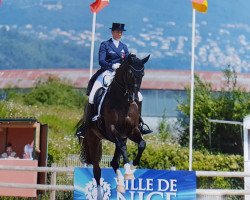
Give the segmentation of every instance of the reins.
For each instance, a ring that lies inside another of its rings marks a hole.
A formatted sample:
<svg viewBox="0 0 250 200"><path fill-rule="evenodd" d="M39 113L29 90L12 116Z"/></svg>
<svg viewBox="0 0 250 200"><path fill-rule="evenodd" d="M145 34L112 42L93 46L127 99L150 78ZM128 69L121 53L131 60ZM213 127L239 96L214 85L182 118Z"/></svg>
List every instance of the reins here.
<svg viewBox="0 0 250 200"><path fill-rule="evenodd" d="M136 69L131 65L128 66L131 68L136 72L140 72L144 70L144 67L143 67L140 69Z"/></svg>
<svg viewBox="0 0 250 200"><path fill-rule="evenodd" d="M113 81L123 93L125 97L125 95L129 92L124 88L126 87L124 87L114 79Z"/></svg>

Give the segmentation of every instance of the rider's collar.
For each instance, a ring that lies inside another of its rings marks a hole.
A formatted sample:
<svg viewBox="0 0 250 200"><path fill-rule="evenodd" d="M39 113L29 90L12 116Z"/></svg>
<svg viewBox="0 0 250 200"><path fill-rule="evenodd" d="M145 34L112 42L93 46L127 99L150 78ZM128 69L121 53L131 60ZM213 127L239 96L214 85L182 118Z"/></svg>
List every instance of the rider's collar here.
<svg viewBox="0 0 250 200"><path fill-rule="evenodd" d="M118 48L119 44L119 40L115 40L113 37L112 40L115 46Z"/></svg>

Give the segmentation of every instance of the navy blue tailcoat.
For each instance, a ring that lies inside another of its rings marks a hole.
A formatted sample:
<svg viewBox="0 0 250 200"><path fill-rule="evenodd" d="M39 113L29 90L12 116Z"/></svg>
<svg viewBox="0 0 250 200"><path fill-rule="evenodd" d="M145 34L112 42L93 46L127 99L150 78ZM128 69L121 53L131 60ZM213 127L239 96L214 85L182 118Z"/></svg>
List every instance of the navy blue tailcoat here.
<svg viewBox="0 0 250 200"><path fill-rule="evenodd" d="M94 83L98 76L103 72L107 70L113 71L112 66L113 64L117 63L121 63L123 59L125 59L129 54L128 50L127 45L123 43L120 40L118 48L115 46L111 37L111 39L108 40L101 43L99 50L99 64L101 67L92 77L89 82L87 88L86 94L89 95L93 86Z"/></svg>
<svg viewBox="0 0 250 200"><path fill-rule="evenodd" d="M100 65L102 70L105 71L105 70L109 70L113 71L112 66L113 64L117 63L121 63L124 58L126 58L129 54L128 50L127 45L123 43L120 40L119 45L117 49L112 40L113 39L109 39L109 40L102 42L99 49L99 65Z"/></svg>

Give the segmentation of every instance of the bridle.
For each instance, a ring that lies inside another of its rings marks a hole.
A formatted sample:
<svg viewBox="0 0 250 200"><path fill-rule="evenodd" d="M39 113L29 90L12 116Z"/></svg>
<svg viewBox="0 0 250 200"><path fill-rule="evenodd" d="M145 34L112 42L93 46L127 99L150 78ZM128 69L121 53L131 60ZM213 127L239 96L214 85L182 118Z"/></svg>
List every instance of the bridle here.
<svg viewBox="0 0 250 200"><path fill-rule="evenodd" d="M133 66L133 62L132 64L127 64L125 60L121 65L120 68L122 68L122 83L121 83L114 78L114 80L113 81L123 94L125 98L126 97L127 97L127 101L130 103L134 102L138 91L139 91L142 78L144 74L144 68L143 64L140 68L137 69L137 66Z"/></svg>

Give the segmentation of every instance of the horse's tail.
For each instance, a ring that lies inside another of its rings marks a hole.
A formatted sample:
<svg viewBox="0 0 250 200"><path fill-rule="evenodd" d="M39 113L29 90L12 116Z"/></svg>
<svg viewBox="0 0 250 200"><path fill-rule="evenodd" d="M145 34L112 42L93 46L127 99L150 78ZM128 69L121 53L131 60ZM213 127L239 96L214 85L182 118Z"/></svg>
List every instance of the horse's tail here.
<svg viewBox="0 0 250 200"><path fill-rule="evenodd" d="M97 161L99 162L101 161L102 151L102 141L96 136L94 134L91 130L85 128L85 130L84 137L81 137L81 134L84 128L85 124L85 114L84 114L75 127L76 129L75 135L78 136L79 140L80 148L80 160L82 164L95 164L93 163ZM85 106L84 113L87 113L87 108L89 107ZM98 142L98 146L97 144Z"/></svg>
<svg viewBox="0 0 250 200"><path fill-rule="evenodd" d="M90 139L91 136L82 138L80 140L80 149L81 147L80 154L80 160L82 164L93 164L97 162L99 163L101 161L102 155L102 140L100 140L98 138L99 143L100 141L99 145L97 145L94 143L93 142L93 138ZM97 138L96 136L92 135L92 137L96 137Z"/></svg>
<svg viewBox="0 0 250 200"><path fill-rule="evenodd" d="M82 164L92 164L90 156L88 143L86 139L87 138L82 138L79 140L80 144L80 160Z"/></svg>
<svg viewBox="0 0 250 200"><path fill-rule="evenodd" d="M77 135L80 146L80 156L79 158L82 164L91 164L91 162L89 154L89 149L88 144L86 138L82 137L80 137L82 133L85 122L85 117L86 105L84 108L84 113L81 118L75 126L75 135L76 137Z"/></svg>
<svg viewBox="0 0 250 200"><path fill-rule="evenodd" d="M84 109L84 113L81 118L76 125L75 128L76 132L75 130L75 136L79 137L79 134L80 136L83 130L83 128L85 124L86 118L85 114L87 110L87 105L85 105ZM80 139L79 142L80 144Z"/></svg>

